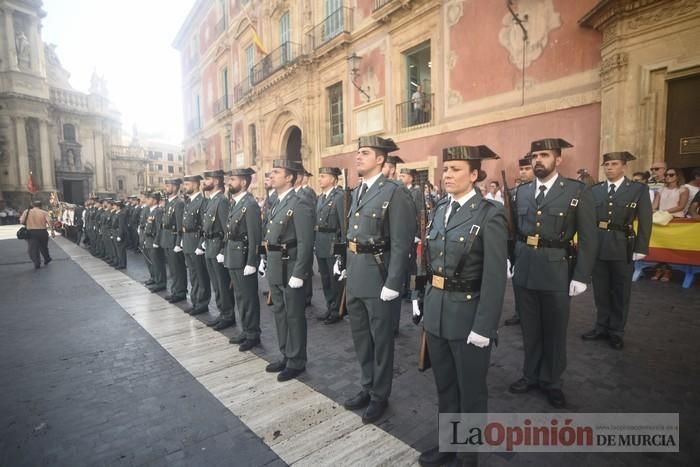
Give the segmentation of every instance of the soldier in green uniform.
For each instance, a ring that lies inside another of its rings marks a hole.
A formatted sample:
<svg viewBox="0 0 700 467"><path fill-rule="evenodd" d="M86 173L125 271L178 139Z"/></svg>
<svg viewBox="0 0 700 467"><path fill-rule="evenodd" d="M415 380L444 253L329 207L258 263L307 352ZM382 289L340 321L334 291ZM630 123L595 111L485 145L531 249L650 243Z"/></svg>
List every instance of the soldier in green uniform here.
<svg viewBox="0 0 700 467"><path fill-rule="evenodd" d="M532 166L530 153L529 153L519 160L519 177L517 185L532 182L535 178ZM518 302L517 297L514 297L515 305L515 311L512 316L504 321L504 325L508 326L520 324L520 315L517 306ZM517 186L510 190L507 194L511 199L511 205L515 204L515 197ZM514 295L517 293L514 287Z"/></svg>
<svg viewBox="0 0 700 467"><path fill-rule="evenodd" d="M423 190L414 184L417 174L416 170L404 167L400 169L399 178L400 182L407 188L411 196L415 210L416 228L416 237L413 242L417 245L420 241L419 235L420 233L420 220L425 214L425 202ZM417 275L417 266L416 262L417 252L415 246L411 251L405 286L404 299L411 300L411 292L410 277ZM400 311L395 317L395 334L398 334L400 322Z"/></svg>
<svg viewBox="0 0 700 467"><path fill-rule="evenodd" d="M211 296L211 285L205 258L205 251L201 248L204 241L202 230L203 215L206 210L206 200L200 189L202 179L201 175L190 175L184 177L184 186L187 197L183 211L182 232L182 246L187 268L190 275L190 300L192 307L184 310L191 315L196 315L208 312L208 308Z"/></svg>
<svg viewBox="0 0 700 467"><path fill-rule="evenodd" d="M264 186L266 194L265 200L263 204L261 215L262 219L261 224L261 229L266 229L268 222L271 209L277 198L277 194L271 183L271 173L267 171L264 175ZM265 273L267 261L266 255L264 253L260 255L260 261L258 271L261 278L265 278ZM263 291L263 295L270 297L270 292L269 291ZM261 237L264 237L265 230L261 230Z"/></svg>
<svg viewBox="0 0 700 467"><path fill-rule="evenodd" d="M591 188L596 210L599 248L593 272L593 285L597 316L594 329L582 335L583 340L609 339L610 346L618 350L624 347L623 335L629 309L632 276L634 269L633 261L641 260L648 254L652 223L652 210L648 185L632 181L625 176L626 162L637 159L628 152L611 152L603 155L603 165L607 181L596 184ZM633 226L635 218L638 222L636 233Z"/></svg>
<svg viewBox="0 0 700 467"><path fill-rule="evenodd" d="M116 255L116 261L115 268L119 270L126 269L127 263L127 236L129 235L128 226L128 218L129 212L124 202L122 200L115 203L117 209L115 218L116 220L116 224L113 220L113 225L115 241Z"/></svg>
<svg viewBox="0 0 700 467"><path fill-rule="evenodd" d="M317 201L317 196L314 190L308 184L312 174L305 169L301 163L298 163L298 178L294 188L299 195L305 197L314 210L313 214L315 219L315 209ZM305 298L306 296L305 305L310 307L313 294L313 287L312 280L310 277L304 284ZM310 274L313 276L313 267Z"/></svg>
<svg viewBox="0 0 700 467"><path fill-rule="evenodd" d="M268 260L266 275L272 296L272 309L275 319L278 343L282 359L267 365L266 372L279 372L277 379L282 382L295 378L305 370L307 358L307 326L305 314L305 298L304 282L311 280L311 270L313 258L313 209L306 196L298 194L293 188L300 173L300 166L289 160L274 160L271 175L272 187L277 191L277 199L271 209L263 237Z"/></svg>
<svg viewBox="0 0 700 467"><path fill-rule="evenodd" d="M205 256L208 273L215 292L215 299L219 314L217 318L208 322L207 325L215 330L222 330L236 325L236 321L234 309L235 303L233 292L230 287L230 280L228 272L224 266L225 228L228 217L230 203L224 191L224 171L219 169L204 172L204 182L203 189L207 196L207 203L202 222L202 231L204 239L201 247L205 252Z"/></svg>
<svg viewBox="0 0 700 467"><path fill-rule="evenodd" d="M232 197L226 228L226 247L224 255L224 265L228 270L233 286L235 301L237 305L242 328L240 334L231 338L228 342L239 345L239 351L247 351L260 344L260 308L257 273L259 247L261 243L261 214L260 209L254 196L248 192L255 171L250 168L232 169L229 175L229 193Z"/></svg>
<svg viewBox="0 0 700 467"><path fill-rule="evenodd" d="M560 176L556 170L562 160L561 149L573 147L562 139L535 140L531 145L532 163L537 180L518 186L513 207L513 220L517 222L513 284L516 289L524 342L524 364L523 377L508 388L513 393L524 393L538 386L547 393L550 404L557 409L566 407L561 377L566 365L566 339L571 298L584 292L591 275L597 249L597 238L594 207L590 190L581 182ZM577 234L577 253L572 246L573 236Z"/></svg>
<svg viewBox="0 0 700 467"><path fill-rule="evenodd" d="M138 247L142 254L146 263L149 273L149 278L144 283L145 286L149 286L154 285L152 264L149 256L148 255L149 250L146 247L146 242L147 238L145 232L148 218L151 210L149 196L149 192L143 192L141 199L141 208L138 227L138 234L139 238L138 243Z"/></svg>
<svg viewBox="0 0 700 467"><path fill-rule="evenodd" d="M424 327L438 395L438 413L486 413L488 409L487 375L492 345L496 339L506 286L507 224L503 204L483 198L474 184L485 179L487 175L481 169L481 161L498 158L488 146L452 146L443 150L443 180L448 197L440 201L427 229L426 250L428 277L424 298ZM452 459L454 453L442 452L436 447L422 453L419 459L420 466L440 466ZM460 454L460 465L476 464L476 454Z"/></svg>
<svg viewBox="0 0 700 467"><path fill-rule="evenodd" d="M399 182L387 179L381 172L388 153L397 149L393 141L375 136L360 137L355 161L359 175L364 182L354 190L352 203L349 210L350 220L347 235L347 273L343 270L340 279L347 274L346 300L354 345L361 370L361 391L343 404L347 410L366 409L362 417L363 423L372 423L378 420L387 408L392 384L393 372L395 315L402 302L399 297L404 285L409 258L415 235L415 223L406 219L413 219L415 210L409 193Z"/></svg>
<svg viewBox="0 0 700 467"><path fill-rule="evenodd" d="M321 192L316 205L315 216L315 254L321 279L327 309L325 314L317 318L327 324L333 324L340 321L339 311L342 291L340 283L334 279L333 268L335 262L334 245L344 242L345 232L345 197L342 189L337 186L338 178L341 174L341 169L334 167L320 167L319 172L319 184Z"/></svg>
<svg viewBox="0 0 700 467"><path fill-rule="evenodd" d="M382 168L382 173L384 177L390 180L397 180L397 165L405 163L403 159L396 155L390 155L390 154L386 156L386 160ZM398 150L398 147L394 147L396 148L392 150Z"/></svg>
<svg viewBox="0 0 700 467"><path fill-rule="evenodd" d="M145 247L151 266L153 284L149 285L149 290L153 293L159 292L166 289L167 279L164 253L158 242L161 236L162 216L162 208L159 206L162 199L160 192L153 192L149 194L149 206L150 208L145 227Z"/></svg>
<svg viewBox="0 0 700 467"><path fill-rule="evenodd" d="M171 281L169 295L165 299L171 303L176 303L187 299L187 273L182 246L182 223L184 208L184 201L179 196L180 187L183 180L179 178L165 179L165 185L167 198L163 214L163 222L160 241L160 245L163 249Z"/></svg>
<svg viewBox="0 0 700 467"><path fill-rule="evenodd" d="M105 222L107 216L107 212L109 204L109 199L102 199L100 205L96 218L96 228L95 232L97 245L95 257L102 259L106 258L106 252L105 241L106 237Z"/></svg>

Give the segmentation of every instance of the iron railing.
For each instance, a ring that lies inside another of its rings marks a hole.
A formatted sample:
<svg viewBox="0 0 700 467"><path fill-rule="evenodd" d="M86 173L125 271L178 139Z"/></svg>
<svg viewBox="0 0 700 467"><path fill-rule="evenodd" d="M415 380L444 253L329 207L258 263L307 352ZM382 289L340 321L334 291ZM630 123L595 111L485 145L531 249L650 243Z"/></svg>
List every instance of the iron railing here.
<svg viewBox="0 0 700 467"><path fill-rule="evenodd" d="M299 57L301 53L301 45L288 41L279 46L264 57L252 67L251 72L253 85L258 84L279 70L293 64Z"/></svg>
<svg viewBox="0 0 700 467"><path fill-rule="evenodd" d="M215 116L229 109L230 107L230 100L228 94L220 98L215 101L213 106L214 114Z"/></svg>
<svg viewBox="0 0 700 467"><path fill-rule="evenodd" d="M434 94L422 94L421 97L412 98L397 105L397 125L400 130L405 130L418 128L427 126L431 126L434 122Z"/></svg>
<svg viewBox="0 0 700 467"><path fill-rule="evenodd" d="M351 33L352 29L353 9L345 7L340 7L333 12L328 16L319 24L314 27L308 34L313 49L317 49L343 33Z"/></svg>
<svg viewBox="0 0 700 467"><path fill-rule="evenodd" d="M234 102L237 103L244 99L251 91L253 86L252 81L252 75L245 78L239 83L234 87Z"/></svg>

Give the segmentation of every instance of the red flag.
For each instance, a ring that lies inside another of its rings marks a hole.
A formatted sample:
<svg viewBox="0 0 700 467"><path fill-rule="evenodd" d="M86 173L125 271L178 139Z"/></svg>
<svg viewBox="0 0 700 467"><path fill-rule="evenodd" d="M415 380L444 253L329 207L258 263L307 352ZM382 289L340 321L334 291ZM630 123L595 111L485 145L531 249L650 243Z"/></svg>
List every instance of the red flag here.
<svg viewBox="0 0 700 467"><path fill-rule="evenodd" d="M29 178L27 184L27 188L29 192L33 194L37 192L39 190L38 189L33 179L32 171L31 173L30 171Z"/></svg>

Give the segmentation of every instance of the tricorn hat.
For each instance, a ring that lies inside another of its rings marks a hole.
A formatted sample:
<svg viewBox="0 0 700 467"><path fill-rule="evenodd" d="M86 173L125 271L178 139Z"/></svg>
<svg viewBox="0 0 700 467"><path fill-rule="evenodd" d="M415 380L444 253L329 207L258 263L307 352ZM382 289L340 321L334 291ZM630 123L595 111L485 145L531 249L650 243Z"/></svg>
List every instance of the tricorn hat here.
<svg viewBox="0 0 700 467"><path fill-rule="evenodd" d="M235 168L237 169L233 169L227 173L227 175L232 176L239 176L252 175L256 173L254 169L250 168Z"/></svg>
<svg viewBox="0 0 700 467"><path fill-rule="evenodd" d="M214 170L204 171L203 176L203 177L207 178L221 178L225 175L223 170L221 169L216 169Z"/></svg>
<svg viewBox="0 0 700 467"><path fill-rule="evenodd" d="M180 185L181 185L183 180L180 178L173 178L169 179L165 179L164 182L165 184Z"/></svg>
<svg viewBox="0 0 700 467"><path fill-rule="evenodd" d="M303 168L301 164L297 161L290 160L286 159L277 159L272 161L272 168L281 168L296 172L298 173L303 172Z"/></svg>
<svg viewBox="0 0 700 467"><path fill-rule="evenodd" d="M368 147L381 150L387 153L399 150L399 148L394 142L391 138L382 138L375 135L369 136L363 136L358 139L358 149L364 147Z"/></svg>
<svg viewBox="0 0 700 467"><path fill-rule="evenodd" d="M530 166L532 165L531 156L528 152L525 156L518 161L519 167L525 167Z"/></svg>
<svg viewBox="0 0 700 467"><path fill-rule="evenodd" d="M183 180L186 182L201 182L203 178L201 175L188 175L183 178Z"/></svg>
<svg viewBox="0 0 700 467"><path fill-rule="evenodd" d="M332 175L337 177L341 175L342 172L340 168L334 167L323 167L319 168L319 174L327 174Z"/></svg>
<svg viewBox="0 0 700 467"><path fill-rule="evenodd" d="M456 146L445 148L443 150L443 160L444 162L456 160L480 160L499 159L499 156L492 151L487 145L480 145L478 146Z"/></svg>
<svg viewBox="0 0 700 467"><path fill-rule="evenodd" d="M547 139L536 140L531 143L531 153L539 151L554 150L559 150L567 148L571 148L574 146L563 139L559 138L545 138Z"/></svg>
<svg viewBox="0 0 700 467"><path fill-rule="evenodd" d="M613 152L607 153L603 155L603 164L608 161L619 160L625 162L636 160L636 157L629 152L625 151L620 152Z"/></svg>

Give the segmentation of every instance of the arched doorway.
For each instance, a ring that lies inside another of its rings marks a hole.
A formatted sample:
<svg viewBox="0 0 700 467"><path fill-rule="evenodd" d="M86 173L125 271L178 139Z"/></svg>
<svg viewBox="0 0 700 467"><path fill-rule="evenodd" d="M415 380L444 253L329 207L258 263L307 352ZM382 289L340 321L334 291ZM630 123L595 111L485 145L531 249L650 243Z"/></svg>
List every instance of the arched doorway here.
<svg viewBox="0 0 700 467"><path fill-rule="evenodd" d="M301 156L302 134L300 128L296 126L292 126L288 131L288 134L286 142L285 155L286 159L290 160L299 161L301 162Z"/></svg>

